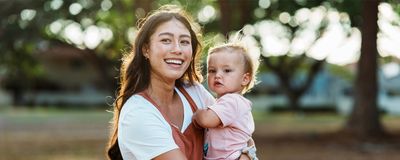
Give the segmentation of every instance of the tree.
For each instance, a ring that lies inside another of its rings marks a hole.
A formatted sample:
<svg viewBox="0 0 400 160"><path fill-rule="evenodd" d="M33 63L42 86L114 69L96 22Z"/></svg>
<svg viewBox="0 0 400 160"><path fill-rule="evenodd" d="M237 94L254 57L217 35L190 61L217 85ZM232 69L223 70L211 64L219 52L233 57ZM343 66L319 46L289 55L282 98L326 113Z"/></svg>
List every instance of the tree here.
<svg viewBox="0 0 400 160"><path fill-rule="evenodd" d="M19 104L22 98L22 94L26 88L29 88L32 84L33 79L40 74L37 63L30 53L36 48L33 42L39 42L43 40L38 31L42 26L41 23L32 22L29 16L20 19L21 12L26 8L33 8L40 7L45 2L41 0L31 4L22 3L19 1L13 1L5 3L1 3L0 14L2 18L0 26L0 40L1 38L0 49L3 51L0 55L0 68L5 72L4 77L6 77L2 85L13 91L12 93L14 104ZM26 9L25 13L33 13ZM41 15L36 12L37 17ZM46 21L46 19L42 19L40 20Z"/></svg>
<svg viewBox="0 0 400 160"><path fill-rule="evenodd" d="M62 1L38 0L36 1L20 1L0 2L0 16L2 17L0 25L0 48L3 52L0 56L0 68L2 71L0 77L4 77L0 84L2 87L6 87L14 96L14 104L19 103L23 93L36 85L35 80L45 78L40 65L34 57L35 53L42 52L55 46L70 46L79 48L85 51L90 62L95 65L104 82L103 86L113 92L116 87L116 73L112 66L118 66L121 56L127 49L130 45L126 33L135 27L136 16L143 16L147 12L152 8L159 7L154 5L153 0L149 1L135 0L113 1L101 1L101 3L95 3L91 1L80 1L68 0ZM108 40L103 40L96 46L89 47L81 43L75 43L66 37L63 31L71 24L78 26L79 30L85 31L92 26L112 32L112 38ZM73 5L78 8L78 12L72 14L70 9ZM54 31L51 25L55 26L60 25L59 31ZM134 12L139 10L144 12ZM143 13L143 15L138 15L139 13Z"/></svg>
<svg viewBox="0 0 400 160"><path fill-rule="evenodd" d="M307 58L303 53L302 55L292 58L286 55L277 57L272 58L262 57L263 63L279 78L280 85L287 97L289 101L290 109L294 111L299 111L300 109L299 100L304 93L309 89L313 82L317 74L322 68L325 61L323 60L312 60L311 58ZM308 67L308 71L306 74L306 79L300 84L296 84L292 81L297 78L298 72L304 67L305 64L307 69ZM276 59L277 63L272 62L274 58ZM303 67L300 67L302 64Z"/></svg>
<svg viewBox="0 0 400 160"><path fill-rule="evenodd" d="M225 37L226 35L233 30L238 30L242 28L247 24L253 24L253 27L265 22L270 23L278 23L286 28L283 32L288 34L276 38L276 40L287 39L288 43L283 45L292 45L293 42L300 38L305 30L310 31L306 23L301 24L297 24L295 14L301 9L309 11L312 8L324 8L321 10L334 10L331 6L336 5L337 1L325 1L321 0L311 1L265 1L269 3L261 5L254 1L235 1L236 3L229 3L225 0L218 0L221 15L220 20L220 30ZM277 55L268 56L269 53L264 53L262 57L262 61L265 67L275 75L279 80L281 89L288 99L291 110L299 110L299 101L302 95L311 87L316 76L323 67L325 63L325 59L322 58L316 59L308 57L307 53L314 45L310 45L300 53L293 53L289 50L284 53ZM329 20L327 20L327 14L325 11L326 16L320 23L318 27L311 27L315 36L312 43L317 43L328 30ZM271 35L268 33L257 33L253 35L261 45L261 41ZM281 22L280 17L283 15L289 17L287 22ZM347 24L350 24L348 20L342 24L343 28L352 28ZM258 13L263 10L266 12L259 14L249 14L249 10ZM305 78L299 81L298 75L305 76ZM261 46L263 49L274 44L266 44L266 46ZM267 30L276 30L278 27L272 27ZM346 31L347 36L350 36L350 31ZM232 10L238 10L242 12L232 12ZM235 25L240 23L240 28ZM240 5L238 9L235 5Z"/></svg>
<svg viewBox="0 0 400 160"><path fill-rule="evenodd" d="M379 0L369 0L367 1L363 1L362 20L362 34L361 53L358 65L358 71L355 83L355 93L354 98L355 102L353 110L348 120L344 130L346 132L361 138L383 135L384 131L380 122L379 113L377 105L377 67L378 69L377 60L377 43L376 45L378 27L377 23L378 17L378 10Z"/></svg>
<svg viewBox="0 0 400 160"><path fill-rule="evenodd" d="M294 11L290 21L285 23L278 21L260 22L256 25L267 30L277 30L274 32L284 32L272 39L275 40L267 40L274 34L272 31L267 33L259 33L258 38L260 42L267 41L262 45L264 52L262 59L263 64L279 79L280 85L289 102L289 108L297 112L300 108L299 100L307 91L311 87L316 76L324 67L326 56L312 57L313 54L325 55L323 52L331 52L328 50L319 50L318 53L313 49L326 40L328 36L332 35L331 28L334 28L342 30L344 34L344 41L354 33L352 31L344 28L351 28L348 24L348 20L333 20L328 17L328 12L335 12L339 14L336 10L327 6L321 6L308 9L303 9L300 11ZM297 20L295 14L302 11L305 12L314 12L322 16L318 22L312 21L313 17L306 17L304 21ZM281 41L283 38L283 42L282 46L288 46L288 47L274 56L273 49L265 49L268 48L273 48L275 41ZM346 43L340 42L334 47L340 47ZM277 31L280 27L278 26L283 26L284 30L282 31ZM261 27L262 23L266 23L271 25L272 27L265 25ZM299 43L302 49L298 49ZM306 77L301 80L299 77ZM328 41L336 41L331 39Z"/></svg>
<svg viewBox="0 0 400 160"><path fill-rule="evenodd" d="M255 7L256 1L241 0L237 0L236 3L232 3L232 1L228 0L219 0L217 1L219 8L220 14L221 16L219 21L220 25L219 29L221 33L225 36L228 36L229 32L233 31L234 30L238 30L248 23L252 23L254 19L251 15L251 11L253 11ZM232 12L232 10L240 10L237 12Z"/></svg>
<svg viewBox="0 0 400 160"><path fill-rule="evenodd" d="M0 83L1 87L6 87L13 93L15 103L20 102L21 97L25 91L35 86L35 80L46 78L45 73L41 72L40 65L34 57L35 53L42 52L56 46L77 47L84 51L85 55L91 63L93 63L102 78L104 82L103 86L111 92L115 90L117 83L115 78L117 74L115 69L119 65L122 54L129 51L135 32L137 19L143 17L151 10L159 7L164 4L181 4L184 8L195 16L199 9L211 2L205 0L201 1L189 0L161 0L157 1L151 0L132 0L114 1L105 0L96 2L92 1L67 0L61 1L45 0L27 1L16 0L8 2L4 1L0 1L0 15L1 19L0 28L0 50L2 50L2 54L0 54ZM97 45L91 46L81 42L75 42L68 37L64 32L69 25L72 25L83 33L90 28L104 31L111 32L111 38L106 39L103 37Z"/></svg>

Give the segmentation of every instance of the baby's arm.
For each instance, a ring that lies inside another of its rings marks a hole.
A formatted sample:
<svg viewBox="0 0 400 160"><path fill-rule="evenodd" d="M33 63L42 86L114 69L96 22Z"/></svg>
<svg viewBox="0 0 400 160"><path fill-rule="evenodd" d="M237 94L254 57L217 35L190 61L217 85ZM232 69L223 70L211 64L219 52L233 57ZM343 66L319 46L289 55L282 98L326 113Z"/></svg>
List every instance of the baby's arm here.
<svg viewBox="0 0 400 160"><path fill-rule="evenodd" d="M212 128L217 127L221 125L222 125L222 123L220 119L216 113L213 110L209 109L199 109L194 113L193 117L193 121L198 125L204 128Z"/></svg>

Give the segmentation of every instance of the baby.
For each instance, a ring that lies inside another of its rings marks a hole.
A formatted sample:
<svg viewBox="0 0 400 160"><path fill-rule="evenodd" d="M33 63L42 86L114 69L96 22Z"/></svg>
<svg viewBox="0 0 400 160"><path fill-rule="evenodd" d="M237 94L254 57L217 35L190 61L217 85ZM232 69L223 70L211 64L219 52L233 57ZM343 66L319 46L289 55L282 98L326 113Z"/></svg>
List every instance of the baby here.
<svg viewBox="0 0 400 160"><path fill-rule="evenodd" d="M209 50L207 63L208 75L208 88L217 95L216 103L206 109L198 110L193 117L193 121L202 127L207 128L206 132L204 148L204 157L206 160L211 159L238 159L242 152L248 152L248 142L252 142L251 136L255 129L253 117L251 111L252 103L242 95L253 87L256 79L255 75L258 68L258 60L252 58L245 47L239 43L228 43L214 47ZM250 144L252 149L249 155L253 159L257 159L255 156L255 149L254 144Z"/></svg>

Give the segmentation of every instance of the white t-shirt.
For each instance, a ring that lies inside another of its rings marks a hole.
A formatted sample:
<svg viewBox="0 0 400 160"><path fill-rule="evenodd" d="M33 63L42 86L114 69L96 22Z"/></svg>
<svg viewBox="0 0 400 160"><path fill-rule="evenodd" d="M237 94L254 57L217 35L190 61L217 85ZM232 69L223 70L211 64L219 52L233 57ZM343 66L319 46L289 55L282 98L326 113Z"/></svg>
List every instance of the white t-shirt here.
<svg viewBox="0 0 400 160"><path fill-rule="evenodd" d="M118 143L123 159L136 160L151 159L165 152L178 148L178 146L173 139L172 130L169 124L155 106L140 95L134 95L128 99L121 110L118 126ZM185 89L199 108L204 108L213 104L215 100L209 92L200 84L196 84L192 86L184 86ZM176 87L175 90L179 95L184 107L184 118L181 132L184 132L191 122L193 114L190 105L188 101Z"/></svg>

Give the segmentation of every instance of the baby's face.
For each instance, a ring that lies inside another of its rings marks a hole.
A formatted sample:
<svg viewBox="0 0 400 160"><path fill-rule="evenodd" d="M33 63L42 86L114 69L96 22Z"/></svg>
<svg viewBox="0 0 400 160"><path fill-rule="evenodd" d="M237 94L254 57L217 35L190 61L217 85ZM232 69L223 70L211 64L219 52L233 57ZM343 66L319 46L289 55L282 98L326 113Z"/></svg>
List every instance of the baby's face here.
<svg viewBox="0 0 400 160"><path fill-rule="evenodd" d="M227 93L239 93L243 90L244 86L249 83L249 73L245 73L244 68L244 58L242 54L235 52L219 51L213 53L209 55L208 64L208 85L211 91L215 92L219 98L220 97Z"/></svg>

